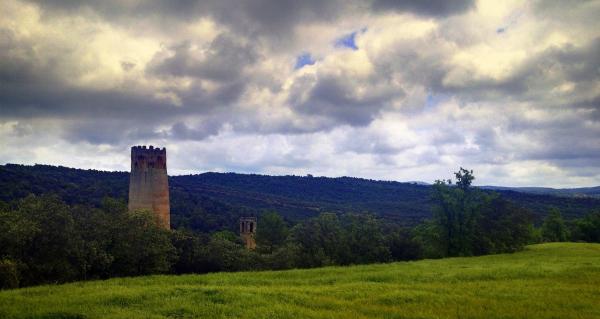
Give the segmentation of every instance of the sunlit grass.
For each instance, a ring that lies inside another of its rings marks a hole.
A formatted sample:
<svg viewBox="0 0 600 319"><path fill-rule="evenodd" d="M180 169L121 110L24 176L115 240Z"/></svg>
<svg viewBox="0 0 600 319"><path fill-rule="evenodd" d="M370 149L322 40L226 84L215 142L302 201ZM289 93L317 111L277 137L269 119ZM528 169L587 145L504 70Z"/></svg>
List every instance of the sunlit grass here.
<svg viewBox="0 0 600 319"><path fill-rule="evenodd" d="M305 270L229 273L201 275L139 277L36 287L0 292L0 318L291 318L600 318L600 244L554 243L530 246L520 253L469 258L451 258L447 259L347 267L333 267Z"/></svg>

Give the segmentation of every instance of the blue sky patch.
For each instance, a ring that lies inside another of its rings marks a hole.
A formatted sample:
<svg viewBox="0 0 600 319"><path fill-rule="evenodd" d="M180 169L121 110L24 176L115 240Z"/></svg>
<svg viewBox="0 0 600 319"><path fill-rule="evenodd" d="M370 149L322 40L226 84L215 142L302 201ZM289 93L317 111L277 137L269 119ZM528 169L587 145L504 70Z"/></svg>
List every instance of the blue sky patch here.
<svg viewBox="0 0 600 319"><path fill-rule="evenodd" d="M335 45L337 47L344 47L349 48L353 50L358 50L358 48L355 42L355 36L356 38L357 31L355 31L340 38L336 40Z"/></svg>
<svg viewBox="0 0 600 319"><path fill-rule="evenodd" d="M293 67L297 70L305 66L306 65L313 65L316 61L312 57L310 53L303 53L297 57L295 67Z"/></svg>
<svg viewBox="0 0 600 319"><path fill-rule="evenodd" d="M367 27L364 27L361 29L345 35L335 41L335 47L338 47L349 48L353 50L358 50L358 46L357 46L355 41L356 39L356 35L360 33L364 33L367 31Z"/></svg>

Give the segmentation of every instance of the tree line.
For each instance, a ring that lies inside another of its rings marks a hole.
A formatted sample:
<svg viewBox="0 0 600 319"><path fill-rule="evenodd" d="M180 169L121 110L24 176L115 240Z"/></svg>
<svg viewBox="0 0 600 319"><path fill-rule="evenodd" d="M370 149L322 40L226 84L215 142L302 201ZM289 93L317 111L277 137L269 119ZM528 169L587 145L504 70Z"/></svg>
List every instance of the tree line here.
<svg viewBox="0 0 600 319"><path fill-rule="evenodd" d="M518 251L528 244L545 241L577 241L600 242L600 209L581 218L565 222L558 209L553 209L539 227L534 226L532 214L526 209L493 193L485 192L471 186L474 177L472 172L461 168L455 175L455 180L437 181L433 188L434 217L414 227L408 228L388 223L376 216L366 213L326 213L295 223L285 219L276 211L267 211L260 215L257 230L257 250L245 250L238 234L226 229L213 232L201 232L189 229L165 230L158 226L152 214L146 211L128 212L125 201L105 198L99 207L79 204L68 205L59 197L50 195L30 196L7 203L0 202L0 288L10 288L40 284L162 273L180 274L225 271L302 268L336 265L345 265L462 256L470 256Z"/></svg>
<svg viewBox="0 0 600 319"><path fill-rule="evenodd" d="M277 176L224 173L206 173L198 175L169 176L171 215L171 225L176 229L185 228L200 232L213 232L225 229L236 231L239 216L259 216L263 211L275 210L291 225L316 216L321 212L331 212L339 214L346 212L369 212L390 223L413 228L425 219L433 217L433 186L387 181L377 181L346 177L335 178L296 176ZM0 200L10 202L31 195L55 194L69 205L82 205L100 207L104 197L127 199L129 174L125 172L108 172L42 165L32 166L8 164L0 166ZM549 207L557 207L566 219L580 218L591 210L600 206L600 198L580 198L537 195L499 190L502 197L533 212L535 224L539 224L547 214Z"/></svg>

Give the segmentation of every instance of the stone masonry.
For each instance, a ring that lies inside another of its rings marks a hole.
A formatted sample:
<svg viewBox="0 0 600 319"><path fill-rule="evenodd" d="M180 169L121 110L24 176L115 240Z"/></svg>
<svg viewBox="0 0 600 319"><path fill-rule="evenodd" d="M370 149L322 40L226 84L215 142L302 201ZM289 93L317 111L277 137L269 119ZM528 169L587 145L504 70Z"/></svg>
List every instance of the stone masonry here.
<svg viewBox="0 0 600 319"><path fill-rule="evenodd" d="M160 225L167 229L170 229L170 211L169 196L168 177L166 167L166 148L155 148L152 146L133 146L131 149L131 169L129 189L129 202L128 207L130 211L141 209L147 209L154 213Z"/></svg>

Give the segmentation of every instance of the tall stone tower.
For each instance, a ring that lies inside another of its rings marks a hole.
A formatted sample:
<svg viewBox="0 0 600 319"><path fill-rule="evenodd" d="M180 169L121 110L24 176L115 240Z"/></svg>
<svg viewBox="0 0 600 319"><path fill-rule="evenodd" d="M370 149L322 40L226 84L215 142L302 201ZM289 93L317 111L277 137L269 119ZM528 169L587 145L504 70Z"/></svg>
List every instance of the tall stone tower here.
<svg viewBox="0 0 600 319"><path fill-rule="evenodd" d="M246 249L256 249L256 244L255 237L256 233L257 217L240 217L240 235L245 244Z"/></svg>
<svg viewBox="0 0 600 319"><path fill-rule="evenodd" d="M168 179L166 167L166 148L155 148L152 146L133 146L131 149L131 169L129 189L129 202L128 207L130 211L141 209L147 209L153 212L156 216L160 224L166 229L170 229L170 211L169 196Z"/></svg>

